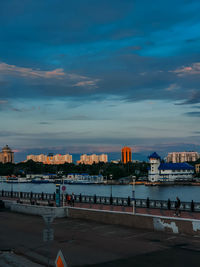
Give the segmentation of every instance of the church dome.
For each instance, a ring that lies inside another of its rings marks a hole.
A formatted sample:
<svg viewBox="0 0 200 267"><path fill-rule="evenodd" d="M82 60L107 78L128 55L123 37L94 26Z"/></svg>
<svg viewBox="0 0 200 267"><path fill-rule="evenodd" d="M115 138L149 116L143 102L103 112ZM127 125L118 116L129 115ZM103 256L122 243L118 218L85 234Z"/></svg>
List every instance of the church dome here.
<svg viewBox="0 0 200 267"><path fill-rule="evenodd" d="M11 150L7 144L5 147L3 147L2 151L5 152L11 152Z"/></svg>

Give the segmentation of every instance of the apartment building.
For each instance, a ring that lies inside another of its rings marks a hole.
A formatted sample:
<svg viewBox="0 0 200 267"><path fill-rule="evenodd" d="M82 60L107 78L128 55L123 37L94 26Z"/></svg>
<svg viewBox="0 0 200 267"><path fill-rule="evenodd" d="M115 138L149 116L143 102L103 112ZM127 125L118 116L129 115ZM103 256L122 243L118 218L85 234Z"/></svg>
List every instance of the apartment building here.
<svg viewBox="0 0 200 267"><path fill-rule="evenodd" d="M27 160L32 160L36 162L42 162L44 164L57 164L72 163L72 155L68 154L63 155L59 154L54 155L51 153L48 155L41 154L39 155L29 155L27 156Z"/></svg>
<svg viewBox="0 0 200 267"><path fill-rule="evenodd" d="M94 154L90 155L84 154L80 156L80 160L76 162L78 163L76 164L83 164L92 165L94 163L104 162L104 163L108 162L108 158L107 154L103 154L99 155Z"/></svg>
<svg viewBox="0 0 200 267"><path fill-rule="evenodd" d="M166 160L169 164L169 162L176 163L189 162L193 162L199 159L199 153L197 152L171 152L170 154L169 152Z"/></svg>

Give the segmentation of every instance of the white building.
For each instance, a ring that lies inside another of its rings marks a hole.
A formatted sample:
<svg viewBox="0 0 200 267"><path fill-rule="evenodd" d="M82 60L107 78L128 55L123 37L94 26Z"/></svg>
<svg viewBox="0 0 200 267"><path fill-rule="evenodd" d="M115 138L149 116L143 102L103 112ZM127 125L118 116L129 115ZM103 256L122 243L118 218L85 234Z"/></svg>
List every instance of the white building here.
<svg viewBox="0 0 200 267"><path fill-rule="evenodd" d="M188 152L184 151L186 152L174 152L168 153L167 160L167 162L177 163L186 162L193 162L198 160L199 158L199 153L197 152L192 151Z"/></svg>
<svg viewBox="0 0 200 267"><path fill-rule="evenodd" d="M194 172L194 167L185 162L183 163L161 163L161 159L159 155L155 152L149 156L150 167L148 173L148 179L150 182L165 181L191 180L193 176Z"/></svg>
<svg viewBox="0 0 200 267"><path fill-rule="evenodd" d="M39 155L29 155L27 156L27 160L32 160L36 162L42 162L44 164L57 164L72 163L72 155L68 154L63 155L59 154L54 155L52 154L47 155L41 154Z"/></svg>
<svg viewBox="0 0 200 267"><path fill-rule="evenodd" d="M99 155L94 154L90 155L84 154L80 156L80 160L76 162L78 163L76 164L85 164L92 165L94 163L104 162L104 163L108 162L108 158L107 154L103 154Z"/></svg>
<svg viewBox="0 0 200 267"><path fill-rule="evenodd" d="M86 173L79 174L73 173L67 175L67 179L64 180L72 183L80 182L80 183L84 182L89 183L102 183L104 182L104 178L101 174L97 175L90 175Z"/></svg>

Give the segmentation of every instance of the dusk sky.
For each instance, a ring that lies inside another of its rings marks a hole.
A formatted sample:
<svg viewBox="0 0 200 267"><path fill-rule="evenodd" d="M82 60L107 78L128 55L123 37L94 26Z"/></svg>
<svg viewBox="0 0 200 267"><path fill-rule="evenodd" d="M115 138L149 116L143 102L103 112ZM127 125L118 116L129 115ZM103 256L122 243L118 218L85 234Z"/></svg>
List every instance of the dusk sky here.
<svg viewBox="0 0 200 267"><path fill-rule="evenodd" d="M0 0L0 110L1 114L0 129L0 148L7 144L15 151L15 161L25 160L27 154L54 153L99 153L104 152L117 158L122 146L127 145L133 149L133 159L137 159L136 154L146 156L155 151L165 157L169 151L200 151L200 9L200 1L184 0L153 1L145 0L73 0Z"/></svg>

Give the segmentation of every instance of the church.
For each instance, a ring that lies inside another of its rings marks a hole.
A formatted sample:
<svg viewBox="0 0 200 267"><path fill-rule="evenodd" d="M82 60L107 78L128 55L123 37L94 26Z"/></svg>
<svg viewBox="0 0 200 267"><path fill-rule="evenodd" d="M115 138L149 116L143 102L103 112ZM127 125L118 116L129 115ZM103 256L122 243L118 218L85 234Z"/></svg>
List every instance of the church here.
<svg viewBox="0 0 200 267"><path fill-rule="evenodd" d="M3 163L14 163L14 153L8 146L7 144L2 150L2 152L0 152L0 162Z"/></svg>
<svg viewBox="0 0 200 267"><path fill-rule="evenodd" d="M194 167L187 163L162 163L161 160L160 156L155 152L149 156L149 160L150 166L148 172L148 180L151 182L158 182L171 181L169 182L178 181L191 180L193 177L194 171Z"/></svg>

